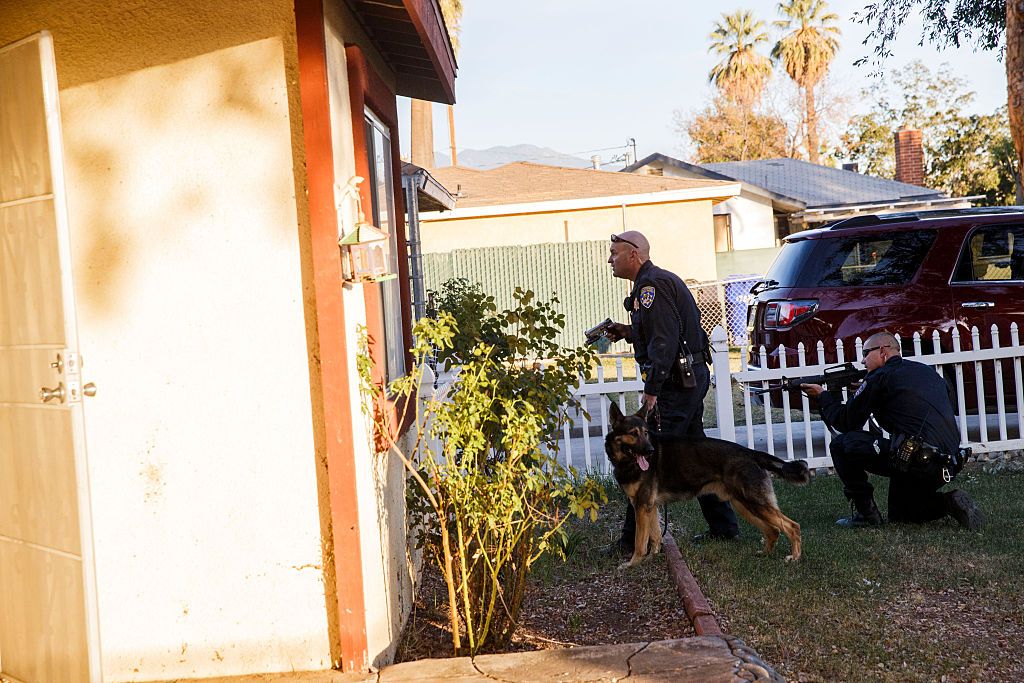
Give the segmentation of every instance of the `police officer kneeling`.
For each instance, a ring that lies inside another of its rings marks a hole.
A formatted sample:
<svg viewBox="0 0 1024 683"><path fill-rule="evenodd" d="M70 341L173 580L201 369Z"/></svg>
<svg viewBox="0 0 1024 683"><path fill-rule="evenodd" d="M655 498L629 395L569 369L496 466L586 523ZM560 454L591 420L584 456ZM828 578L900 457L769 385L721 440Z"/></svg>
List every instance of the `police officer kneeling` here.
<svg viewBox="0 0 1024 683"><path fill-rule="evenodd" d="M842 433L831 441L830 450L835 468L853 509L852 516L837 520L837 524L844 527L880 526L884 521L873 499L873 487L868 478L868 473L889 477L888 514L889 522L923 522L951 516L962 526L976 532L983 527L983 514L964 490L938 491L961 470L970 451L959 447L959 436L948 386L932 367L902 358L898 341L892 334L882 332L869 337L863 349L864 364L869 373L848 401L816 384L800 385L810 397L819 397L822 418L829 426ZM891 438L860 430L871 415Z"/></svg>

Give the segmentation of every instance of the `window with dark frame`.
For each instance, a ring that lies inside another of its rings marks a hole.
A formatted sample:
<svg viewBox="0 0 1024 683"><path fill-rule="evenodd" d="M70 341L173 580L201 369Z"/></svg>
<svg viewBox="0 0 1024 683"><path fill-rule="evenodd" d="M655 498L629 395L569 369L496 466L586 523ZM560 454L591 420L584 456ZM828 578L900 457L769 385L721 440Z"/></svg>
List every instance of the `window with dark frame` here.
<svg viewBox="0 0 1024 683"><path fill-rule="evenodd" d="M371 194L371 211L367 219L379 229L388 233L387 264L388 272L394 275L398 274L398 253L395 214L395 194L393 180L391 150L391 131L368 109L364 109L364 118L369 174L368 182ZM406 374L403 316L401 301L401 280L395 276L380 283L382 300L381 317L381 327L384 331L384 343L386 362L386 381L390 382Z"/></svg>

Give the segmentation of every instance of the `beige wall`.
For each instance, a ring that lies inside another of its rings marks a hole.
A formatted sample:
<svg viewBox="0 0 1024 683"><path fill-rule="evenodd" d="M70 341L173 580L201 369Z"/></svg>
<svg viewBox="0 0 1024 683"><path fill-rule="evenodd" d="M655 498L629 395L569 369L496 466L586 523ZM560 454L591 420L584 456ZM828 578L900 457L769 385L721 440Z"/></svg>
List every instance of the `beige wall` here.
<svg viewBox="0 0 1024 683"><path fill-rule="evenodd" d="M300 140L293 3L288 0L255 3L46 0L0 4L0 45L45 28L53 32L57 55L75 283L85 381L96 382L100 392L85 405L93 511L104 677L111 681L223 675L247 672L312 669L330 666L314 431L306 327L309 318L308 233L304 197Z"/></svg>
<svg viewBox="0 0 1024 683"><path fill-rule="evenodd" d="M760 249L776 247L776 241L773 208L771 198L753 192L745 185L739 196L731 198L715 207L714 214L730 214L734 250ZM671 177L691 179L706 179L705 176L681 169L675 166L658 164L656 167L661 169L665 177Z"/></svg>
<svg viewBox="0 0 1024 683"><path fill-rule="evenodd" d="M382 666L391 662L406 617L411 606L414 574L409 560L406 540L404 470L399 458L392 454L373 454L368 439L357 439L355 443L357 481L368 656L373 666ZM355 225L357 212L354 200L342 190L356 172L353 145L352 116L344 48L346 43L361 42L359 32L346 7L339 3L328 5L326 17L329 85L336 199L339 211L339 230L344 233ZM356 380L358 376L356 362L359 334L357 325L364 322L366 314L362 285L345 286L343 294L345 302L349 367L348 372L353 381L349 398L355 408L362 400ZM353 408L353 435L369 434L371 427L360 410ZM380 62L371 58L370 64L389 85L394 78Z"/></svg>
<svg viewBox="0 0 1024 683"><path fill-rule="evenodd" d="M421 219L423 253L441 253L463 248L533 244L572 241L607 240L611 233L631 229L641 230L652 244L652 262L685 278L704 280L716 279L716 267L713 236L712 203L709 199L693 201L587 209L550 213L538 213L477 218L447 219L443 213L426 214Z"/></svg>

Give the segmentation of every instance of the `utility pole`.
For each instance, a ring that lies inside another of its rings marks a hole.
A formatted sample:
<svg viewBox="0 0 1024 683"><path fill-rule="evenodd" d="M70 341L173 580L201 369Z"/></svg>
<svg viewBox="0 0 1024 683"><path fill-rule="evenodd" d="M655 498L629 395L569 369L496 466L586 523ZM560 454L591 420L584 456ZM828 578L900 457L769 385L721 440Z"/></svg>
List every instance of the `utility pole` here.
<svg viewBox="0 0 1024 683"><path fill-rule="evenodd" d="M448 118L449 128L450 144L451 164L453 167L458 165L457 162L454 115L454 109L453 105L448 105Z"/></svg>

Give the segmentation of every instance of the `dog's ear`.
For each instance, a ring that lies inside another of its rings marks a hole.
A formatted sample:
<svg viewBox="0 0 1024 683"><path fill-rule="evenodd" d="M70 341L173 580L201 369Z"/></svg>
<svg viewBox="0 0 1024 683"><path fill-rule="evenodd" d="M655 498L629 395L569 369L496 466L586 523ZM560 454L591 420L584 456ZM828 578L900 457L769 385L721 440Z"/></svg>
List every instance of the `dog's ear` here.
<svg viewBox="0 0 1024 683"><path fill-rule="evenodd" d="M641 402L638 410L636 416L646 420L649 412L646 403Z"/></svg>
<svg viewBox="0 0 1024 683"><path fill-rule="evenodd" d="M624 417L617 403L609 398L610 402L609 414L612 426L614 427L617 423L621 421Z"/></svg>

